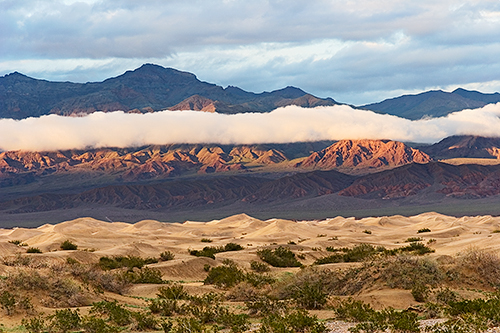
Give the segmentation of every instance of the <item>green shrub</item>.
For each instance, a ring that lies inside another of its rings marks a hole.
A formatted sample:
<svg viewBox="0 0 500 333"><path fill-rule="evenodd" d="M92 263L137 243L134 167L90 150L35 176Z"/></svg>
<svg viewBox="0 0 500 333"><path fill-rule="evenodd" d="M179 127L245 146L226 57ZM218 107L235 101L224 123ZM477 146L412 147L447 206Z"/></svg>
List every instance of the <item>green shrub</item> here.
<svg viewBox="0 0 500 333"><path fill-rule="evenodd" d="M123 278L130 283L135 284L160 284L164 283L162 276L161 271L155 268L143 267L142 269L124 272Z"/></svg>
<svg viewBox="0 0 500 333"><path fill-rule="evenodd" d="M157 296L162 299L166 299L177 300L187 299L189 295L187 293L182 285L178 283L174 283L173 285L166 287L160 287L158 290Z"/></svg>
<svg viewBox="0 0 500 333"><path fill-rule="evenodd" d="M301 285L297 286L293 292L292 296L298 306L307 309L321 309L326 304L327 300L327 295L324 290L324 286L323 283L315 282L317 283L307 281Z"/></svg>
<svg viewBox="0 0 500 333"><path fill-rule="evenodd" d="M260 288L262 286L271 284L275 282L274 278L266 274L258 274L250 272L245 275L244 280L254 287Z"/></svg>
<svg viewBox="0 0 500 333"><path fill-rule="evenodd" d="M429 289L425 284L421 283L417 283L411 288L411 293L415 301L420 302L424 302L427 300L429 293Z"/></svg>
<svg viewBox="0 0 500 333"><path fill-rule="evenodd" d="M421 255L435 252L435 250L428 247L423 244L424 243L418 242L411 242L408 246L402 247L396 250L396 252L410 252L417 255Z"/></svg>
<svg viewBox="0 0 500 333"><path fill-rule="evenodd" d="M411 243L412 242L418 242L424 240L420 237L410 237L406 239L405 242Z"/></svg>
<svg viewBox="0 0 500 333"><path fill-rule="evenodd" d="M85 332L90 333L115 333L119 332L119 330L116 326L108 325L104 319L91 316L86 316L82 318L82 322L81 327Z"/></svg>
<svg viewBox="0 0 500 333"><path fill-rule="evenodd" d="M259 273L262 273L270 271L270 269L268 265L264 263L256 261L252 261L250 264L252 270Z"/></svg>
<svg viewBox="0 0 500 333"><path fill-rule="evenodd" d="M206 238L202 238L201 241L202 242L208 243L212 243L212 239Z"/></svg>
<svg viewBox="0 0 500 333"><path fill-rule="evenodd" d="M104 270L110 270L120 268L127 268L131 271L133 268L137 268L141 269L144 266L148 264L156 263L159 261L154 258L143 258L135 256L116 256L112 258L106 257L101 257L99 260L99 267Z"/></svg>
<svg viewBox="0 0 500 333"><path fill-rule="evenodd" d="M32 253L39 254L43 252L38 248L34 247L33 247L29 247L26 251L26 253Z"/></svg>
<svg viewBox="0 0 500 333"><path fill-rule="evenodd" d="M163 261L169 261L174 259L175 258L175 254L174 254L170 251L165 251L160 254L160 260Z"/></svg>
<svg viewBox="0 0 500 333"><path fill-rule="evenodd" d="M128 325L132 323L132 315L130 311L124 308L123 308L116 300L112 302L108 301L104 301L98 302L93 304L89 314L96 315L107 316L110 321L119 326L124 326Z"/></svg>
<svg viewBox="0 0 500 333"><path fill-rule="evenodd" d="M200 333L204 332L203 327L199 320L190 317L188 318L178 318L175 326L172 331L174 333Z"/></svg>
<svg viewBox="0 0 500 333"><path fill-rule="evenodd" d="M47 330L46 323L44 318L40 316L36 317L34 317L29 319L29 320L25 318L23 319L22 320L22 324L29 333L41 333L46 331Z"/></svg>
<svg viewBox="0 0 500 333"><path fill-rule="evenodd" d="M420 229L416 232L419 233L423 233L430 232L432 231L428 228L424 228Z"/></svg>
<svg viewBox="0 0 500 333"><path fill-rule="evenodd" d="M336 253L329 256L317 259L313 264L319 265L332 263L347 262L360 262L372 257L377 254L384 253L388 250L382 247L375 247L369 244L359 244L350 249L348 248L342 248L338 249L331 247L326 247L327 251Z"/></svg>
<svg viewBox="0 0 500 333"><path fill-rule="evenodd" d="M148 309L152 312L150 313L159 314L162 316L170 317L176 313L180 313L181 308L178 305L177 300L169 299L153 299L149 301Z"/></svg>
<svg viewBox="0 0 500 333"><path fill-rule="evenodd" d="M135 321L134 326L134 330L139 331L147 331L156 330L158 327L158 322L155 317L151 314L150 313L138 312L131 312L133 317Z"/></svg>
<svg viewBox="0 0 500 333"><path fill-rule="evenodd" d="M295 258L295 254L288 248L280 246L274 250L268 249L263 249L258 251L257 254L261 260L269 264L274 267L299 267L303 265Z"/></svg>
<svg viewBox="0 0 500 333"><path fill-rule="evenodd" d="M49 322L49 331L53 331L65 333L70 331L80 329L81 318L79 314L79 310L64 309L62 310L56 310L53 315L48 316Z"/></svg>
<svg viewBox="0 0 500 333"><path fill-rule="evenodd" d="M350 298L349 299L339 302L335 308L335 311L337 319L349 321L366 322L370 320L374 316L375 312L370 305L361 301Z"/></svg>
<svg viewBox="0 0 500 333"><path fill-rule="evenodd" d="M19 246L23 243L22 242L21 240L10 240L7 242L18 246Z"/></svg>
<svg viewBox="0 0 500 333"><path fill-rule="evenodd" d="M15 308L16 303L16 299L15 296L5 289L0 295L0 304L3 309L8 313L6 314L10 316L13 312Z"/></svg>
<svg viewBox="0 0 500 333"><path fill-rule="evenodd" d="M439 302L444 304L448 304L452 302L457 302L458 300L458 296L455 292L448 288L444 288L444 289L439 290L435 293L436 299Z"/></svg>
<svg viewBox="0 0 500 333"><path fill-rule="evenodd" d="M62 244L61 242L60 248L63 250L77 250L77 245L68 240L65 240Z"/></svg>
<svg viewBox="0 0 500 333"><path fill-rule="evenodd" d="M244 248L238 244L233 243L229 243L224 246L215 247L209 246L205 247L201 250L189 250L189 253L194 256L201 257L208 257L214 259L215 259L215 254L225 252L242 250Z"/></svg>
<svg viewBox="0 0 500 333"><path fill-rule="evenodd" d="M300 309L285 315L270 314L263 318L261 322L261 326L258 332L261 333L294 333L298 332L307 333L322 333L326 331L326 328L324 324L318 322L316 316L309 316L307 311Z"/></svg>
<svg viewBox="0 0 500 333"><path fill-rule="evenodd" d="M233 264L234 265L224 265L216 267L211 268L207 276L204 281L204 284L213 284L221 288L229 288L237 284L245 279L245 274L237 266Z"/></svg>

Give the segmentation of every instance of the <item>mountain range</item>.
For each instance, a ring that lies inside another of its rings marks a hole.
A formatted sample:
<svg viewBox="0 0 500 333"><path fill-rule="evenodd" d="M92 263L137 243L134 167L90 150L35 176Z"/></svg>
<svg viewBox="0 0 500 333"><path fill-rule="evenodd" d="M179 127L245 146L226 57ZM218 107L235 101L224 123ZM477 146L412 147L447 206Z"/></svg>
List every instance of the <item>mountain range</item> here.
<svg viewBox="0 0 500 333"><path fill-rule="evenodd" d="M194 74L152 64L145 64L139 68L100 82L79 83L65 82L54 82L32 78L17 72L0 77L0 118L21 119L49 114L70 115L84 114L100 111L108 112L120 110L128 112L143 113L164 110L191 110L232 114L248 112L269 112L279 107L294 105L305 107L328 106L340 104L331 98L319 98L295 87L288 87L270 92L254 93L233 86L223 87L198 80ZM381 102L359 106L359 108L371 110L379 113L390 114L409 119L419 119L423 117L439 117L462 109L482 107L487 104L500 102L500 93L488 94L462 89L458 89L450 93L442 91L430 91L414 95L407 95L385 100Z"/></svg>
<svg viewBox="0 0 500 333"><path fill-rule="evenodd" d="M495 211L500 193L499 139L469 136L453 136L433 145L421 146L388 140L343 140L336 142L326 142L255 145L182 145L152 146L122 149L113 148L46 152L9 151L0 154L0 221L44 221L41 217L66 219L84 214L96 217L118 216L123 220L132 221L153 215L158 218L183 219L195 216L219 216L244 211L263 216L295 213L314 217L343 212L350 215L363 216L378 210L396 209L413 213L436 206L454 212ZM473 159L474 164L455 163L457 157ZM438 162L443 158L454 158L454 164Z"/></svg>

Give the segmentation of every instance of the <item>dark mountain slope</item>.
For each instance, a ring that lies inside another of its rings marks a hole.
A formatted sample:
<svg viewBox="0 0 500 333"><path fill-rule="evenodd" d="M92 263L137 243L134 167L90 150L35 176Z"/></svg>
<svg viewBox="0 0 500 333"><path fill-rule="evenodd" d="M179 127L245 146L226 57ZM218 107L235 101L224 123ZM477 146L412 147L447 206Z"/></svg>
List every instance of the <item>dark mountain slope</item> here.
<svg viewBox="0 0 500 333"><path fill-rule="evenodd" d="M437 159L462 158L500 158L500 138L495 138L463 135L461 136L454 136L448 137L433 145L425 147L421 147L420 149Z"/></svg>
<svg viewBox="0 0 500 333"><path fill-rule="evenodd" d="M487 104L500 102L500 94L485 94L475 91L469 91L462 89L458 89L450 93L439 90L437 91L429 91L414 95L407 95L385 100L381 102L360 106L361 109L371 110L380 113L395 115L401 117L414 120L420 119L424 117L441 117L453 112L465 109L472 109L481 107Z"/></svg>
<svg viewBox="0 0 500 333"><path fill-rule="evenodd" d="M128 71L122 75L99 82L81 84L66 82L52 82L30 78L16 72L0 78L0 118L22 119L27 117L51 114L69 115L99 111L107 112L120 110L130 112L148 112L164 110L180 104L177 108L183 109L190 103L193 96L199 96L204 104L214 103L215 108L211 111L226 113L249 112L268 112L280 106L291 105L312 106L338 104L332 99L319 99L297 88L289 87L275 91L256 94L234 87L223 88L219 86L198 80L194 74L147 63L134 71Z"/></svg>
<svg viewBox="0 0 500 333"><path fill-rule="evenodd" d="M477 198L500 194L500 165L487 166L477 165L453 165L437 162L431 162L426 164L420 164L414 163L390 170L364 176L354 181L352 185L341 191L339 195L369 198L380 198L387 199L408 197L432 186L436 187L435 192L454 197L471 198Z"/></svg>

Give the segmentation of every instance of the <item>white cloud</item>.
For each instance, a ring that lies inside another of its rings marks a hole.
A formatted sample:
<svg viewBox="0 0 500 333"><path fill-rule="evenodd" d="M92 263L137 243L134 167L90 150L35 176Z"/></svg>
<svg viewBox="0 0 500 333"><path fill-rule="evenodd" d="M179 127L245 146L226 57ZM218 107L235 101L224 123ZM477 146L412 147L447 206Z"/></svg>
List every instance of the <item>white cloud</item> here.
<svg viewBox="0 0 500 333"><path fill-rule="evenodd" d="M350 139L390 139L402 141L427 142L435 142L447 136L458 134L471 134L487 136L496 136L500 127L500 104L488 105L480 109L460 111L441 118L412 121L394 116L377 114L370 111L359 110L346 106L319 107L312 109L291 106L277 109L269 113L253 113L229 115L191 111L166 111L147 114L126 114L122 112L103 113L99 112L83 117L66 117L51 115L21 120L0 119L0 150L50 150L81 149L91 147L124 147L154 144L189 143L245 144L262 143L280 143L306 141Z"/></svg>

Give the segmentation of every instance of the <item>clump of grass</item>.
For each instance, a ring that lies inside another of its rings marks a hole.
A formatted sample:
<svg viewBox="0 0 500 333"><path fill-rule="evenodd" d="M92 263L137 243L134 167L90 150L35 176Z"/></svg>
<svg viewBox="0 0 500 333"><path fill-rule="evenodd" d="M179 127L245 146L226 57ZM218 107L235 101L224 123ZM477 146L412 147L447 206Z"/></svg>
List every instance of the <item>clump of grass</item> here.
<svg viewBox="0 0 500 333"><path fill-rule="evenodd" d="M296 258L294 253L288 248L281 246L273 250L269 249L264 249L257 251L257 254L261 260L265 262L274 267L298 267L303 266Z"/></svg>

